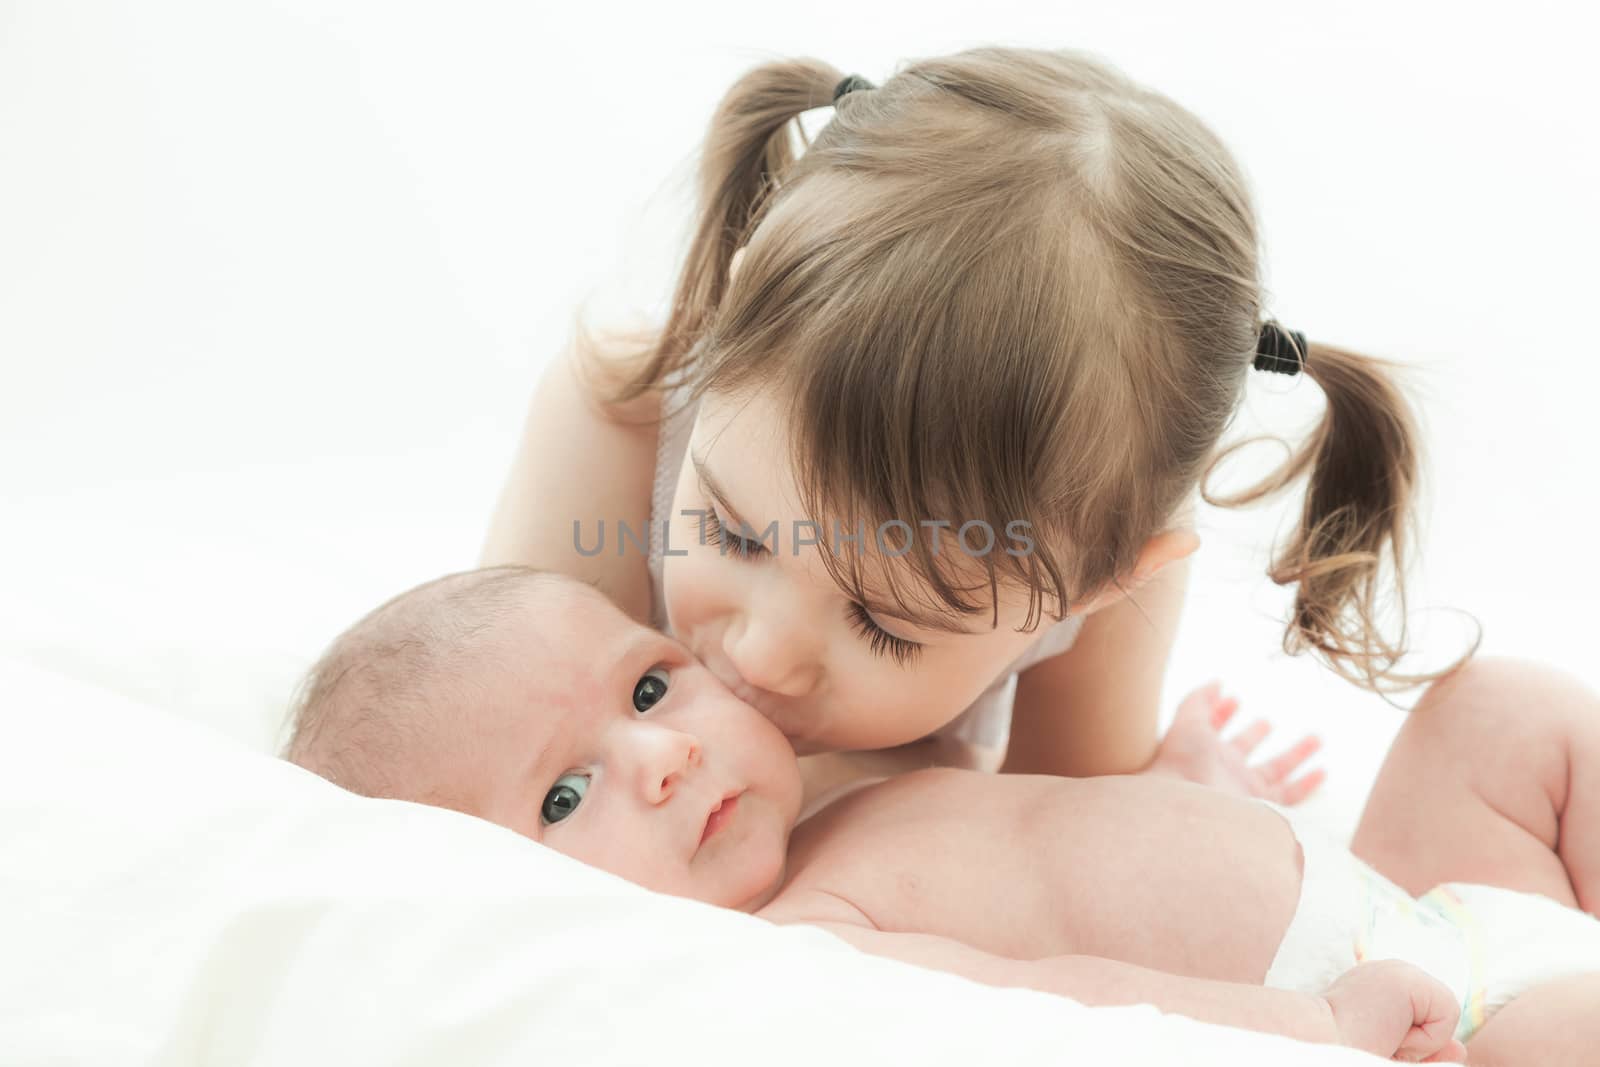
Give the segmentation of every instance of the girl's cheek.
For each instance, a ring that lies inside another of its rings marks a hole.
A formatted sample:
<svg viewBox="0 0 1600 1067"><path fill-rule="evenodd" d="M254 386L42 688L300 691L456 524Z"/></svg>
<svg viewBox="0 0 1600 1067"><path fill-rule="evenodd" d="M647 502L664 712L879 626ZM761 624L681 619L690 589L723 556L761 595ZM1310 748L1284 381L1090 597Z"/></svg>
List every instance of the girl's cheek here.
<svg viewBox="0 0 1600 1067"><path fill-rule="evenodd" d="M883 687L880 702L884 715L898 735L908 740L920 740L944 727L961 714L965 706L954 706L951 695L953 691L948 680L933 674L911 671L899 671L896 676L896 685Z"/></svg>
<svg viewBox="0 0 1600 1067"><path fill-rule="evenodd" d="M676 565L695 557L709 547L714 550L715 546L701 544L701 527L693 516L684 516L679 514L673 516L667 524L666 533L666 540L663 546L663 562L668 565Z"/></svg>
<svg viewBox="0 0 1600 1067"><path fill-rule="evenodd" d="M681 634L684 626L701 624L718 611L717 605L725 600L726 579L722 569L728 563L718 557L718 545L701 546L694 540L695 532L692 526L683 531L674 529L670 546L673 554L663 557L663 580L668 619L674 632ZM686 536L680 540L680 532Z"/></svg>

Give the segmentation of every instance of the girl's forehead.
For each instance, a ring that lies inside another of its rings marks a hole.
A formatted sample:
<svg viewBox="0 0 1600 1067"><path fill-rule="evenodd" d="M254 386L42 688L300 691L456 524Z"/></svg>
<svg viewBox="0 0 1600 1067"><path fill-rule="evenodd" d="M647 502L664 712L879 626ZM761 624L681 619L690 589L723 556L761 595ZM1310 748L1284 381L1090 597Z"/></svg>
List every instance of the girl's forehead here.
<svg viewBox="0 0 1600 1067"><path fill-rule="evenodd" d="M829 574L820 554L831 549L842 578L853 573L860 578L870 611L939 631L975 633L1021 626L1029 613L1030 591L1011 574L996 574L998 588L992 591L983 558L963 547L969 542L984 547L989 538L960 534L954 522L923 522L925 515L900 523L875 524L864 520L851 529L845 523L803 514L788 462L788 445L782 408L768 391L750 398L708 393L693 430L686 460L689 471L731 523L750 527L741 535L776 548L786 563L799 566L848 595L852 592ZM930 542L944 579L962 591L962 598L981 607L971 615L956 614L911 562L910 547L904 541L909 529L911 539ZM1004 550L997 535L987 552Z"/></svg>
<svg viewBox="0 0 1600 1067"><path fill-rule="evenodd" d="M743 521L760 531L777 521L786 539L791 525L808 517L802 515L790 464L789 439L783 416L770 401L755 399L743 408L744 401L710 396L697 414L685 458L690 474L734 520Z"/></svg>
<svg viewBox="0 0 1600 1067"><path fill-rule="evenodd" d="M787 472L789 451L788 415L783 406L767 391L736 397L710 392L702 399L691 435L691 446L697 455L721 469L765 482L765 472Z"/></svg>

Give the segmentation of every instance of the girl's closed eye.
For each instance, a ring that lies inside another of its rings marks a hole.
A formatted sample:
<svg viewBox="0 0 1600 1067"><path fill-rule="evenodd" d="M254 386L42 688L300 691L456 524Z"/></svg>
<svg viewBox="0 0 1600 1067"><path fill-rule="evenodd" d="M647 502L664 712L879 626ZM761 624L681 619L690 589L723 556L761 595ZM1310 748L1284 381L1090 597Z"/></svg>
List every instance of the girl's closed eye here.
<svg viewBox="0 0 1600 1067"><path fill-rule="evenodd" d="M915 661L924 647L920 644L889 633L874 621L864 605L852 600L849 605L851 620L859 636L868 642L872 653L877 656L891 656L900 666L906 666ZM764 543L739 536L717 515L711 503L707 502L701 513L700 524L702 542L709 544L726 543L727 550L742 559L754 559L768 551Z"/></svg>
<svg viewBox="0 0 1600 1067"><path fill-rule="evenodd" d="M908 666L918 658L924 646L919 643L891 634L878 625L862 603L851 601L848 607L852 623L860 637L868 641L872 653L877 656L892 656L899 666Z"/></svg>
<svg viewBox="0 0 1600 1067"><path fill-rule="evenodd" d="M544 797L540 812L541 822L546 826L555 825L570 817L580 806L592 782L592 774L587 771L570 771L559 778ZM631 700L633 709L641 714L656 706L667 695L670 673L664 668L653 668L640 678L633 688Z"/></svg>
<svg viewBox="0 0 1600 1067"><path fill-rule="evenodd" d="M725 544L724 554L731 553L740 559L753 559L765 553L768 547L760 541L751 540L734 533L730 527L722 521L709 502L700 513L700 536L703 544Z"/></svg>

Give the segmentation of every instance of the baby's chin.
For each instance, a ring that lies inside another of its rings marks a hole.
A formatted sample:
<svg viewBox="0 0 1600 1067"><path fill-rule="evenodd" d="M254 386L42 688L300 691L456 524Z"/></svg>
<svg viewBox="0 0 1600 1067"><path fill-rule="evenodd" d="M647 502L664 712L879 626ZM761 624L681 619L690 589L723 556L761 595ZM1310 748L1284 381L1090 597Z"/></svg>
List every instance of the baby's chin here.
<svg viewBox="0 0 1600 1067"><path fill-rule="evenodd" d="M752 842L745 844L736 858L737 862L717 872L718 876L702 879L690 895L702 902L729 909L748 912L756 911L775 896L785 877L785 850L781 844L774 847L770 842Z"/></svg>

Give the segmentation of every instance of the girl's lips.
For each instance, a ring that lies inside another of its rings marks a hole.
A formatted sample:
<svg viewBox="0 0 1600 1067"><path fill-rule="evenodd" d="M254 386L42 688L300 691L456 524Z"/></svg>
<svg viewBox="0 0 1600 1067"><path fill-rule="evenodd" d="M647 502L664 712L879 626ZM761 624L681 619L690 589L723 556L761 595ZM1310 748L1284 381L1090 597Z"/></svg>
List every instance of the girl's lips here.
<svg viewBox="0 0 1600 1067"><path fill-rule="evenodd" d="M738 671L719 657L703 657L701 661L721 685L738 699L759 711L764 711L773 695L746 682Z"/></svg>
<svg viewBox="0 0 1600 1067"><path fill-rule="evenodd" d="M727 823L733 816L741 793L736 793L724 798L717 807L712 810L707 819L700 841L702 845Z"/></svg>
<svg viewBox="0 0 1600 1067"><path fill-rule="evenodd" d="M713 672L727 689L739 700L759 711L763 710L763 701L767 694L746 683L738 673L730 668L726 668L723 672Z"/></svg>
<svg viewBox="0 0 1600 1067"><path fill-rule="evenodd" d="M747 684L734 671L735 682L723 681L724 686L739 700L755 710L788 735L793 725L789 720L791 716L783 710L781 699L767 691L757 689Z"/></svg>
<svg viewBox="0 0 1600 1067"><path fill-rule="evenodd" d="M759 713L781 731L801 755L823 750L826 746L811 742L821 726L820 718L813 712L794 708L795 701L747 684L736 669L718 658L709 658L702 661L715 679L737 699Z"/></svg>

